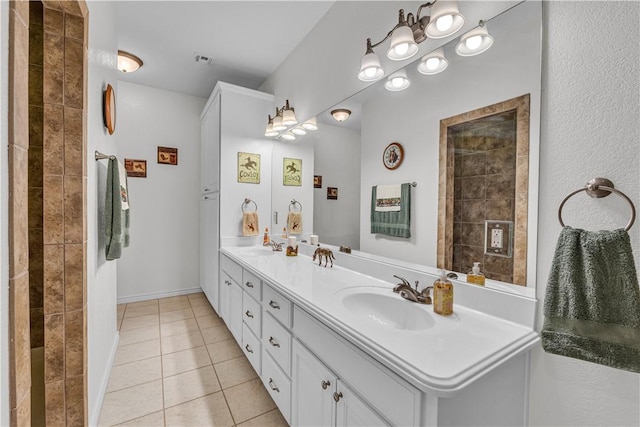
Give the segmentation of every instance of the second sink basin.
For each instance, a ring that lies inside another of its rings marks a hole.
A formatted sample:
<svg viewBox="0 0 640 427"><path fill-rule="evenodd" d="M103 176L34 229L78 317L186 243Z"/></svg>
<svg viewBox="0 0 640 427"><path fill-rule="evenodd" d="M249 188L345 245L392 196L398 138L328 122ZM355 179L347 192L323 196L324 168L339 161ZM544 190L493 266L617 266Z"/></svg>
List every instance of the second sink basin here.
<svg viewBox="0 0 640 427"><path fill-rule="evenodd" d="M239 255L252 257L257 256L273 255L275 252L269 247L244 247L246 248L241 248L237 250Z"/></svg>
<svg viewBox="0 0 640 427"><path fill-rule="evenodd" d="M383 288L356 287L340 291L335 294L335 301L352 315L361 319L390 329L403 330L418 330L429 329L435 325L435 321L432 315L421 305L403 299L389 289Z"/></svg>

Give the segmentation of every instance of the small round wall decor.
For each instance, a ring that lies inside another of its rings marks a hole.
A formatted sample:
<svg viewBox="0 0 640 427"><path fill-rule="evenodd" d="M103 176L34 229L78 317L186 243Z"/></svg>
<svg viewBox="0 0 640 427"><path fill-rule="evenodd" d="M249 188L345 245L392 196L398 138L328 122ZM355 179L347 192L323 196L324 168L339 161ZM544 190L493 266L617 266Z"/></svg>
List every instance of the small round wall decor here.
<svg viewBox="0 0 640 427"><path fill-rule="evenodd" d="M116 117L115 94L112 86L109 83L106 88L103 92L103 119L105 128L107 128L109 135L113 134L115 130Z"/></svg>
<svg viewBox="0 0 640 427"><path fill-rule="evenodd" d="M383 163L386 168L390 170L393 170L399 167L404 159L404 153L403 148L401 144L397 142L393 142L387 146L384 150L383 155Z"/></svg>

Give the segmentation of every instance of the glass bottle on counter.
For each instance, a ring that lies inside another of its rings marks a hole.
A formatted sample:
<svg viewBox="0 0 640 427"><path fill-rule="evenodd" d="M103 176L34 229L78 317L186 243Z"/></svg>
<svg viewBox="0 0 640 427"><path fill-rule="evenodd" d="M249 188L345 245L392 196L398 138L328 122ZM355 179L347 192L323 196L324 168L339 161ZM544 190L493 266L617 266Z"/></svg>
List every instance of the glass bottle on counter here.
<svg viewBox="0 0 640 427"><path fill-rule="evenodd" d="M434 283L433 288L433 304L434 312L441 315L447 316L453 314L453 284L447 279L445 270L444 269L440 271L440 276Z"/></svg>
<svg viewBox="0 0 640 427"><path fill-rule="evenodd" d="M467 282L482 286L486 285L485 284L485 275L480 271L479 262L475 262L474 261L472 271L467 274Z"/></svg>

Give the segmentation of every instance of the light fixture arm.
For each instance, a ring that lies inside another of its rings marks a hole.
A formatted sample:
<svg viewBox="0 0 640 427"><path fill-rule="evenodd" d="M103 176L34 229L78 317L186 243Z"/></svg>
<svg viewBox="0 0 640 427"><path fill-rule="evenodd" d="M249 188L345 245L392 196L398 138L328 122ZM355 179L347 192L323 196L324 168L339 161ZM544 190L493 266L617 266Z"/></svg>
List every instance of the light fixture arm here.
<svg viewBox="0 0 640 427"><path fill-rule="evenodd" d="M429 17L420 18L420 14L423 8L427 7L431 7L435 4L437 0L425 3L420 5L414 19L413 13L408 13L405 20L404 10L400 9L398 13L398 22L386 35L383 39L376 43L372 43L370 38L367 39L367 47L366 54L373 53L373 49L380 45L390 38L396 29L402 26L409 26L415 34L415 26L418 25L420 30L424 31L424 29L429 22ZM415 40L419 44L427 38ZM424 18L426 21L422 22Z"/></svg>

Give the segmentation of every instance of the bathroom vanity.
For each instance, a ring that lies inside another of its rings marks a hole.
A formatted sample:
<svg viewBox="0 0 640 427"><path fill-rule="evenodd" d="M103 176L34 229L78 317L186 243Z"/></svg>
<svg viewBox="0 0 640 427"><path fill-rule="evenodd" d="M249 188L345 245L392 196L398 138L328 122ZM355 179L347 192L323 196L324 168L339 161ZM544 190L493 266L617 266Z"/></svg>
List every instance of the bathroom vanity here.
<svg viewBox="0 0 640 427"><path fill-rule="evenodd" d="M321 267L309 257L314 247L301 244L299 257L288 257L269 248L250 246L222 246L220 260L220 290L219 312L284 416L291 425L524 425L526 416L528 351L540 340L532 327L533 317L521 316L536 302L515 295L491 296L493 303L484 303L482 295L490 291L455 282L456 301L453 316L444 317L434 314L432 306L410 302L392 292L394 273L416 279L418 272L338 253L334 268ZM421 286L430 285L435 277L420 272Z"/></svg>

